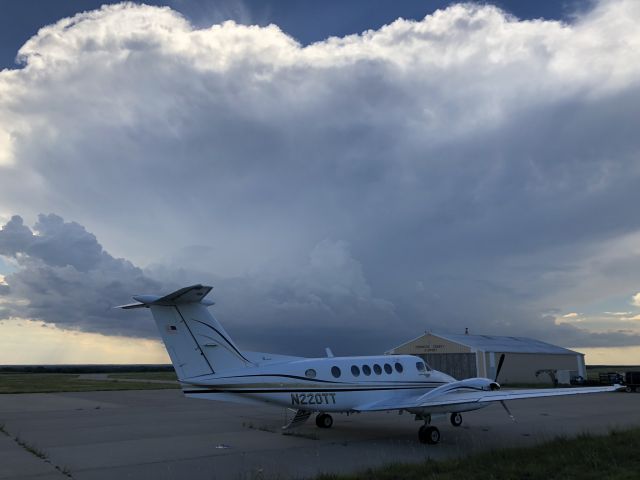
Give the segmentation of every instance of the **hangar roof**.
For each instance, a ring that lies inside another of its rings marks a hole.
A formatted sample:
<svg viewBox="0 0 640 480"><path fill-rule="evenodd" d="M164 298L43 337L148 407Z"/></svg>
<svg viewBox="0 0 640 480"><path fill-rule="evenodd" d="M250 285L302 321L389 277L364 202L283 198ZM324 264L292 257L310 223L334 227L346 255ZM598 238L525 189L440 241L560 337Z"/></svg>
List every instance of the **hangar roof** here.
<svg viewBox="0 0 640 480"><path fill-rule="evenodd" d="M481 351L496 352L519 353L571 354L574 355L581 353L531 338L523 337L480 335L439 333L433 332L429 332L424 334L401 345L405 345L416 340L421 337L428 334Z"/></svg>

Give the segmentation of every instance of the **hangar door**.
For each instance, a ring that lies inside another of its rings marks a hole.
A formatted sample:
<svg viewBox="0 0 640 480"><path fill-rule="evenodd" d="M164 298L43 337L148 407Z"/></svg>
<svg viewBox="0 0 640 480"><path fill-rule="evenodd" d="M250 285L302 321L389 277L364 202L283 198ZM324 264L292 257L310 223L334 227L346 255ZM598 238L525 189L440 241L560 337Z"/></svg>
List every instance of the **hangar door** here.
<svg viewBox="0 0 640 480"><path fill-rule="evenodd" d="M469 378L477 377L476 360L476 353L440 353L438 354L424 354L420 355L428 364L431 368L448 374L458 380Z"/></svg>

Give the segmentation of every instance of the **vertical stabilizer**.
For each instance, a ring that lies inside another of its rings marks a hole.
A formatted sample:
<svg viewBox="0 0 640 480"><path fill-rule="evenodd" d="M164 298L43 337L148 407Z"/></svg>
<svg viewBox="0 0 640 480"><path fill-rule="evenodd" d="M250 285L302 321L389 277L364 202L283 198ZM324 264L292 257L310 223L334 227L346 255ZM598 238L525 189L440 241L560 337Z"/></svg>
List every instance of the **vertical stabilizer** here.
<svg viewBox="0 0 640 480"><path fill-rule="evenodd" d="M212 316L206 307L214 303L203 299L213 287L195 285L177 291L163 297L151 296L140 296L132 297L140 303L122 306L124 309L146 307L150 309L177 374L180 379L215 374L229 370L251 366L252 362L243 355L217 320Z"/></svg>

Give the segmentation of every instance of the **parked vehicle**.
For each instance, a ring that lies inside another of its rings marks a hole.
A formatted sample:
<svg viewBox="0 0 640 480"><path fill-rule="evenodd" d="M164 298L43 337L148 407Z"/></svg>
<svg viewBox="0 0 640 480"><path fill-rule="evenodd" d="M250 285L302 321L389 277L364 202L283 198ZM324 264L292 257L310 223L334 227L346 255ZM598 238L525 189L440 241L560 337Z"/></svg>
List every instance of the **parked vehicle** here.
<svg viewBox="0 0 640 480"><path fill-rule="evenodd" d="M624 383L626 386L626 391L630 393L640 389L640 371L629 371L625 372Z"/></svg>
<svg viewBox="0 0 640 480"><path fill-rule="evenodd" d="M621 384L624 382L623 375L617 372L608 372L604 373L599 373L599 380L600 384L608 385Z"/></svg>

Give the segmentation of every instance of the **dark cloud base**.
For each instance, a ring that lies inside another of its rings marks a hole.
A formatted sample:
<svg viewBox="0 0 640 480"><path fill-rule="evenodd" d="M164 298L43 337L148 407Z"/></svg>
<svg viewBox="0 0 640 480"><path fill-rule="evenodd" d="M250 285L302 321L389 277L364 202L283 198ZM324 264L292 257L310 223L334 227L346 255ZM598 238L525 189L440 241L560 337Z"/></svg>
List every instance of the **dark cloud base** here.
<svg viewBox="0 0 640 480"><path fill-rule="evenodd" d="M60 328L116 335L156 337L155 326L137 311L128 317L112 308L126 302L137 292L165 290L165 286L145 276L143 271L124 259L117 259L108 254L97 241L94 235L86 231L84 227L74 222L65 223L61 217L50 214L40 215L33 231L24 225L21 217L15 215L0 231L0 254L13 261L18 265L18 270L6 276L7 287L0 293L5 301L0 307L0 318L16 317L41 320L50 323L54 323Z"/></svg>
<svg viewBox="0 0 640 480"><path fill-rule="evenodd" d="M360 264L352 258L346 243L325 241L318 244L310 254L309 262L293 274L276 277L264 275L227 278L196 270L170 269L156 265L144 271L125 259L117 259L104 250L94 235L76 222L66 222L56 214L40 215L33 229L25 226L21 217L15 215L0 231L0 254L17 265L17 271L6 276L6 283L0 291L3 300L0 319L13 317L33 319L56 324L59 328L106 334L150 338L159 337L147 311L123 312L112 307L128 302L133 293L166 293L181 286L201 282L215 284L214 297L218 304L212 309L244 348L282 353L322 355L325 347L330 346L336 354L363 354L378 353L428 330L441 331L459 331L468 326L474 333L523 334L554 341L563 345L600 346L638 345L639 336L617 332L592 333L567 325L555 325L553 316L534 319L533 313L507 301L508 292L489 284L472 284L477 293L482 286L484 305L470 297L468 305L458 305L450 296L436 294L432 285L418 289L411 295L386 299L373 296ZM439 281L442 292L452 291L452 286ZM465 288L461 278L459 288ZM509 318L510 322L495 320ZM207 249L197 248L203 254Z"/></svg>

